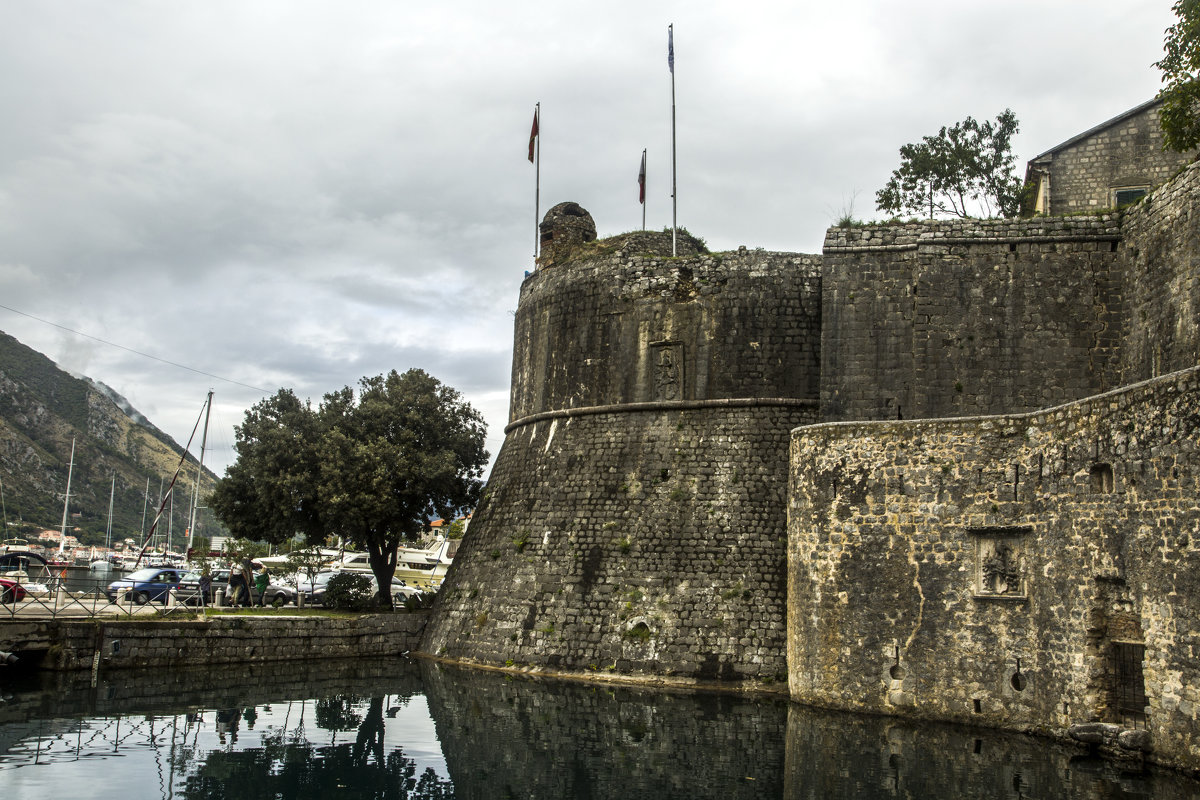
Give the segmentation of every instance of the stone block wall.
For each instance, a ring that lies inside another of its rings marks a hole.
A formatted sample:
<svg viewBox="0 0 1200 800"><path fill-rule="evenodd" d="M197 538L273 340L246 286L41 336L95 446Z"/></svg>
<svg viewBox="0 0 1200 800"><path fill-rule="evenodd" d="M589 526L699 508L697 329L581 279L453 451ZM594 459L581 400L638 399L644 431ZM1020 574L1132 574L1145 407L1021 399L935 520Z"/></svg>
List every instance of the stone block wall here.
<svg viewBox="0 0 1200 800"><path fill-rule="evenodd" d="M821 399L824 420L932 418L1029 411L1088 396L1118 386L1117 355L1124 313L1119 255L1120 219L1119 215L1065 219L949 221L830 229L825 242L822 290Z"/></svg>
<svg viewBox="0 0 1200 800"><path fill-rule="evenodd" d="M795 430L790 454L788 652L790 692L795 700L824 706L1061 733L1074 722L1123 720L1132 677L1120 678L1120 654L1144 648L1142 679L1154 759L1179 766L1194 766L1200 747L1200 604L1200 367L1070 404L1026 415L953 420L824 424Z"/></svg>
<svg viewBox="0 0 1200 800"><path fill-rule="evenodd" d="M638 233L597 242L590 252L568 263L536 271L524 281L516 317L510 421L560 409L650 401L766 397L817 398L820 357L820 257L750 250L669 258L654 251L670 250L670 235Z"/></svg>
<svg viewBox="0 0 1200 800"><path fill-rule="evenodd" d="M191 621L107 620L73 621L62 620L38 623L49 646L42 667L61 670L156 668L220 664L254 664L293 660L320 660L393 656L417 649L428 614L420 612L362 616L355 618L306 617L238 618L225 617Z"/></svg>
<svg viewBox="0 0 1200 800"><path fill-rule="evenodd" d="M1123 244L1123 261L1126 272L1127 331L1121 349L1122 382L1131 383L1200 364L1200 242L1200 164L1194 164L1173 181L1157 190L1127 211L1122 222Z"/></svg>
<svg viewBox="0 0 1200 800"><path fill-rule="evenodd" d="M784 645L786 462L790 428L817 420L815 401L763 401L758 405L732 405L716 401L642 409L616 408L519 425L509 431L468 534L442 587L421 647L424 652L460 660L570 671L606 671L686 678L782 680L785 673Z"/></svg>
<svg viewBox="0 0 1200 800"><path fill-rule="evenodd" d="M1082 135L1031 162L1031 168L1050 173L1049 214L1062 215L1116 207L1113 190L1120 188L1153 188L1171 179L1177 171L1191 160L1194 154L1180 154L1163 150L1163 136L1159 120L1159 106L1153 103L1137 113Z"/></svg>

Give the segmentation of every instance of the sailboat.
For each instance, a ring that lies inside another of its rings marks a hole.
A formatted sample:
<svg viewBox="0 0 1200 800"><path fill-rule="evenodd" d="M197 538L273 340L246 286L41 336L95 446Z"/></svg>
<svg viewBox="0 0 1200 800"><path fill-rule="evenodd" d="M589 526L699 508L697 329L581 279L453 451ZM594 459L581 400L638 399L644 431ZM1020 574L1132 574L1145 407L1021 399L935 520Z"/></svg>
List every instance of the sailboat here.
<svg viewBox="0 0 1200 800"><path fill-rule="evenodd" d="M56 558L47 562L47 567L65 567L69 565L65 555L65 546L67 534L67 524L69 516L69 503L73 471L73 464L76 445L76 440L73 436L69 466L67 486L64 498L64 504L59 543Z"/></svg>
<svg viewBox="0 0 1200 800"><path fill-rule="evenodd" d="M106 531L105 554L111 552L112 521L113 513L113 507L115 492L115 474L113 475L110 491L110 498L107 527ZM113 565L107 556L105 558L93 560L89 565L90 571L107 572L112 570Z"/></svg>

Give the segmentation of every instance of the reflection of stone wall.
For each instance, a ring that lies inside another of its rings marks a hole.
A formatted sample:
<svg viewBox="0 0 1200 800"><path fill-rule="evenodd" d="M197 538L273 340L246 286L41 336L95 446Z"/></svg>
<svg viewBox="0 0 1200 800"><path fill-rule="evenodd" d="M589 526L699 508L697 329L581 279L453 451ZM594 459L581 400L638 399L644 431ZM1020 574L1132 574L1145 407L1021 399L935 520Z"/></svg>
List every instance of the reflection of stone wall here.
<svg viewBox="0 0 1200 800"><path fill-rule="evenodd" d="M410 696L423 691L417 663L404 659L362 659L318 659L273 665L205 666L198 663L176 665L173 669L138 669L101 672L94 687L89 672L43 672L5 683L11 693L0 706L0 725L39 717L162 714L181 713L186 710L258 705L345 695L375 697L387 694Z"/></svg>
<svg viewBox="0 0 1200 800"><path fill-rule="evenodd" d="M1196 784L1179 776L1159 774L1139 780L1111 765L1081 757L1078 749L1018 734L823 711L792 704L788 710L785 786L781 796L787 800L857 800L861 798L962 798L966 800L993 800L997 798L1083 798L1135 797L1159 800L1181 800L1195 796Z"/></svg>
<svg viewBox="0 0 1200 800"><path fill-rule="evenodd" d="M1200 744L1200 672L1192 646L1200 636L1200 456L1200 367L1104 395L1030 415L951 420L821 425L798 429L793 435L789 563L789 669L792 698L820 705L1062 732L1072 723L1093 720L1119 721L1113 662L1117 642L1145 643L1144 680L1156 758L1187 765Z"/></svg>
<svg viewBox="0 0 1200 800"><path fill-rule="evenodd" d="M426 695L457 797L464 800L516 797L544 800L567 798L701 798L718 796L730 800L781 797L786 703L777 700L757 701L731 695L660 694L643 689L528 680L428 663L424 672Z"/></svg>

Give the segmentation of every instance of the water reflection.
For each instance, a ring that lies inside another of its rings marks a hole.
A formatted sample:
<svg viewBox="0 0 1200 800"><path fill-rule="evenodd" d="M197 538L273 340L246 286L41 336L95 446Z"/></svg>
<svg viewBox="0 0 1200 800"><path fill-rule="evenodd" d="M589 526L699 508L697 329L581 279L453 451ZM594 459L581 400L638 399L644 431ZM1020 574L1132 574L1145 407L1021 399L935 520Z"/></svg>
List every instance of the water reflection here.
<svg viewBox="0 0 1200 800"><path fill-rule="evenodd" d="M87 676L50 676L22 684L0 683L0 795L9 796L216 798L220 797L537 798L787 798L1157 798L1172 800L1200 795L1200 785L1171 774L1127 775L1112 766L1080 759L1078 751L1026 737L809 710L778 700L657 692L629 688L531 680L402 660L279 666L264 670L196 669L157 673L112 673L92 687Z"/></svg>

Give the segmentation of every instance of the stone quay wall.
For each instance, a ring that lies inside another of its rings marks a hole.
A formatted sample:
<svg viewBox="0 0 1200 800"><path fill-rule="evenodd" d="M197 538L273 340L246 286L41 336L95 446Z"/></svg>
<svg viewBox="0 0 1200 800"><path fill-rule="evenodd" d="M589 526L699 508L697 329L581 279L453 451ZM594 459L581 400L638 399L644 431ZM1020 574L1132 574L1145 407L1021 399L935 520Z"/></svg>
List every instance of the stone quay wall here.
<svg viewBox="0 0 1200 800"><path fill-rule="evenodd" d="M776 405L669 407L572 415L520 425L509 432L466 537L438 597L422 646L424 652L456 660L572 672L611 672L692 679L783 681L785 677L786 470L789 430L796 425L816 421L815 402L780 402Z"/></svg>
<svg viewBox="0 0 1200 800"><path fill-rule="evenodd" d="M47 669L63 670L120 669L222 664L249 664L295 660L316 660L392 656L417 650L428 612L364 615L356 618L309 617L218 617L206 620L58 620L5 623L0 633L0 650L15 651L28 658L40 651L45 653L41 666Z"/></svg>
<svg viewBox="0 0 1200 800"><path fill-rule="evenodd" d="M1032 411L1118 387L1117 355L1123 320L1120 214L1091 217L1020 220L963 220L829 229L825 244L822 288L821 401L823 420L935 418Z"/></svg>
<svg viewBox="0 0 1200 800"><path fill-rule="evenodd" d="M817 398L821 342L820 257L750 250L672 258L660 255L664 234L632 234L595 243L593 256L583 252L572 262L535 271L524 282L516 316L510 414L511 421L554 410L662 400L690 400L758 397ZM670 235L665 236L665 252L670 253Z"/></svg>
<svg viewBox="0 0 1200 800"><path fill-rule="evenodd" d="M793 699L823 706L1063 734L1074 722L1122 722L1144 715L1154 760L1193 769L1200 757L1200 604L1200 368L1193 368L1095 397L1031 414L954 420L824 424L795 430L790 458L788 648L789 686Z"/></svg>

